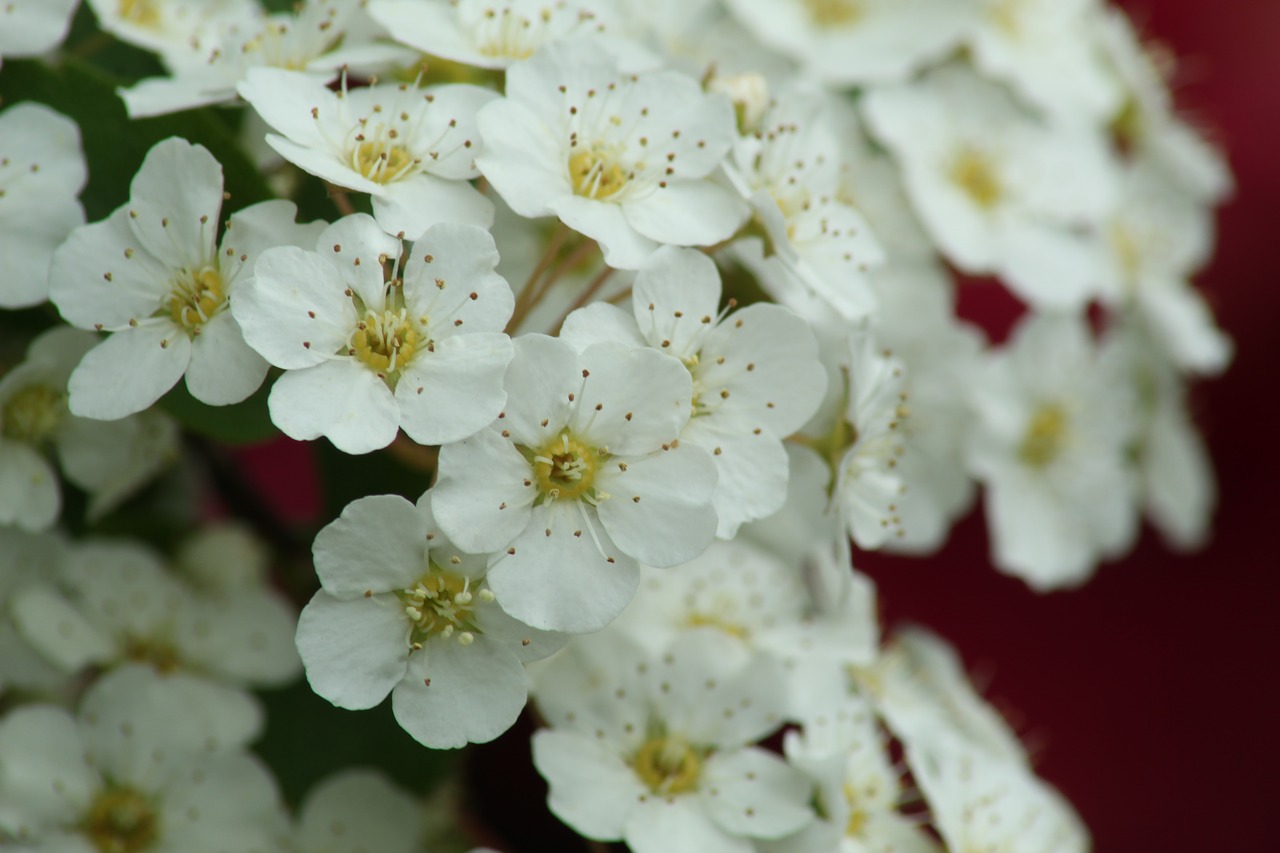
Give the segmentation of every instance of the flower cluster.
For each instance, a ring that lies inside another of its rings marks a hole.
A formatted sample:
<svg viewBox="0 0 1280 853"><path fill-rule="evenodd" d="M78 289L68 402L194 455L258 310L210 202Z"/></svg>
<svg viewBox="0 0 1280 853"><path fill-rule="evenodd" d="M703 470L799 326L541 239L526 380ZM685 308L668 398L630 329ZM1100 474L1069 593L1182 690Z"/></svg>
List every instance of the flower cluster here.
<svg viewBox="0 0 1280 853"><path fill-rule="evenodd" d="M1144 514L1179 547L1205 539L1214 505L1213 476L1187 404L1190 381L1226 369L1233 347L1190 280L1212 253L1212 210L1232 189L1221 156L1174 112L1162 67L1122 14L1098 0L695 0L305 0L280 13L255 0L88 0L102 39L154 54L145 71L114 82L128 118L181 114L120 175L97 169L114 144L39 102L0 109L0 308L0 517L0 775L0 844L109 853L298 850L416 850L424 831L414 800L371 771L329 778L289 820L270 770L246 749L264 725L255 691L305 678L316 695L345 710L389 703L397 724L423 746L447 750L498 738L533 698L545 724L533 746L554 813L586 837L646 851L1086 851L1089 836L1069 805L1035 775L1019 740L968 684L954 651L920 629L881 639L871 582L851 569L858 551L934 552L982 493L996 567L1043 591L1079 584L1134 544ZM317 442L337 502L310 549L254 493L221 446L240 431ZM57 48L76 3L0 3L0 57L31 57ZM1007 341L993 342L955 310L960 287L1004 287L1026 310ZM287 554L276 563L239 527L185 528L222 511L243 516ZM240 110L186 123L191 109L217 104ZM103 82L68 53L62 72Z"/></svg>

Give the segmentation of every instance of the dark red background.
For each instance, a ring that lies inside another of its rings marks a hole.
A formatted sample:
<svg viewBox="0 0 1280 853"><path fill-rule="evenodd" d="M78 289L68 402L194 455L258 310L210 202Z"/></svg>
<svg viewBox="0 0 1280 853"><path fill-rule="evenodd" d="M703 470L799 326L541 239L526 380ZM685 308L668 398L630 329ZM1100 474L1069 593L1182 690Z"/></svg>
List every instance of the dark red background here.
<svg viewBox="0 0 1280 853"><path fill-rule="evenodd" d="M1172 553L1149 528L1136 551L1121 563L1105 565L1084 589L1041 597L989 568L983 521L975 516L963 524L944 553L929 561L863 560L879 583L887 618L923 622L952 639L994 700L1037 750L1037 769L1075 803L1095 835L1097 853L1202 851L1244 853L1280 850L1279 715L1276 701L1280 544L1272 538L1280 527L1280 422L1275 398L1280 386L1280 85L1280 5L1272 0L1130 0L1124 3L1144 32L1172 47L1179 57L1177 103L1226 148L1237 179L1239 191L1219 216L1220 242L1216 258L1199 280L1239 350L1228 374L1198 389L1196 408L1218 470L1222 497L1211 545L1193 556ZM998 306L968 304L999 325L1009 319Z"/></svg>
<svg viewBox="0 0 1280 853"><path fill-rule="evenodd" d="M1279 850L1280 715L1272 682L1280 674L1275 611L1280 604L1280 450L1277 368L1280 362L1280 3L1274 0L1129 0L1123 2L1145 33L1173 47L1180 60L1176 81L1178 104L1227 149L1239 189L1219 216L1220 244L1215 259L1199 280L1238 347L1228 374L1199 388L1195 406L1218 470L1222 497L1211 545L1195 555L1171 553L1150 528L1127 560L1102 567L1096 578L1080 590L1041 596L990 568L984 524L978 513L960 525L945 552L926 562L869 556L858 563L878 580L887 622L922 622L955 642L989 698L1003 710L1034 750L1038 770L1073 801L1094 833L1097 853L1266 853ZM570 845L573 837L551 824L528 766L527 729L524 723L496 744L468 750L471 817L485 839L506 849L547 849L548 836ZM1000 334L1016 314L1007 302L966 292L962 307ZM271 497L285 503L310 491L295 478ZM280 459L281 444L248 455Z"/></svg>

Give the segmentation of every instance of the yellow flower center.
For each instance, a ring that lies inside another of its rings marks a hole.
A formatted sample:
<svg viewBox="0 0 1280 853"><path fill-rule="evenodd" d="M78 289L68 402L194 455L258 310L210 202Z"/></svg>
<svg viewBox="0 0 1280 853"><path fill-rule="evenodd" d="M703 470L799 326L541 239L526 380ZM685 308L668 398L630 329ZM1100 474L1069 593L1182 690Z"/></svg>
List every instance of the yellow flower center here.
<svg viewBox="0 0 1280 853"><path fill-rule="evenodd" d="M386 310L380 315L368 310L364 320L359 323L349 345L353 354L381 376L394 373L410 362L415 353L422 344L422 336L407 318L407 309L402 308L398 311Z"/></svg>
<svg viewBox="0 0 1280 853"><path fill-rule="evenodd" d="M586 147L578 146L569 159L568 169L575 194L587 198L604 201L611 199L623 190L634 175L623 166L616 150L599 144Z"/></svg>
<svg viewBox="0 0 1280 853"><path fill-rule="evenodd" d="M989 155L977 149L966 147L953 159L949 173L950 178L979 208L990 210L999 204L1003 197L1003 190L997 170Z"/></svg>
<svg viewBox="0 0 1280 853"><path fill-rule="evenodd" d="M393 182L408 173L418 162L409 151L402 146L384 141L365 141L358 144L352 154L352 165L362 176L379 184L387 184Z"/></svg>
<svg viewBox="0 0 1280 853"><path fill-rule="evenodd" d="M1069 419L1067 412L1060 404L1042 404L1032 415L1025 435L1018 452L1022 463L1034 468L1045 468L1059 456L1065 446L1068 436Z"/></svg>
<svg viewBox="0 0 1280 853"><path fill-rule="evenodd" d="M159 830L157 816L151 805L143 795L128 788L118 787L109 787L99 794L91 806L85 819L84 832L95 848L102 853L139 853L151 848L159 838Z"/></svg>
<svg viewBox="0 0 1280 853"><path fill-rule="evenodd" d="M804 5L812 21L820 26L849 26L857 23L864 17L865 11L864 4L859 0L802 0Z"/></svg>
<svg viewBox="0 0 1280 853"><path fill-rule="evenodd" d="M594 503L598 497L594 490L594 482L599 463L606 457L604 453L585 444L565 430L533 455L532 461L536 484L541 494L552 500L571 500L584 499Z"/></svg>
<svg viewBox="0 0 1280 853"><path fill-rule="evenodd" d="M997 0L988 9L988 18L996 28L1004 32L1007 37L1017 39L1023 31L1024 0Z"/></svg>
<svg viewBox="0 0 1280 853"><path fill-rule="evenodd" d="M747 640L751 634L747 628L713 613L695 612L688 617L687 622L689 628L707 627L714 628L739 639Z"/></svg>
<svg viewBox="0 0 1280 853"><path fill-rule="evenodd" d="M1122 147L1132 148L1140 143L1144 134L1145 124L1141 107L1136 97L1130 94L1125 100L1122 106L1110 122L1110 130Z"/></svg>
<svg viewBox="0 0 1280 853"><path fill-rule="evenodd" d="M474 609L477 602L491 602L494 597L491 591L474 584L468 577L444 570L432 563L425 574L412 586L396 593L404 605L405 613L412 623L411 640L416 646L434 637L448 639L456 636L461 645L470 645L474 640L474 635L480 632L476 625Z"/></svg>
<svg viewBox="0 0 1280 853"><path fill-rule="evenodd" d="M141 637L131 636L124 639L123 656L125 660L148 665L161 674L170 674L182 668L183 662L176 648L170 643L156 637Z"/></svg>
<svg viewBox="0 0 1280 853"><path fill-rule="evenodd" d="M683 740L675 737L658 736L647 740L636 753L631 762L634 772L655 794L668 795L680 794L694 789L697 785L702 767L702 759L698 752Z"/></svg>
<svg viewBox="0 0 1280 853"><path fill-rule="evenodd" d="M212 267L206 267L187 277L174 282L172 291L166 299L169 314L173 321L194 334L227 304L221 277L217 269Z"/></svg>
<svg viewBox="0 0 1280 853"><path fill-rule="evenodd" d="M50 437L59 425L65 410L66 394L45 386L34 385L23 389L14 394L4 406L0 434L12 439L34 445L41 444Z"/></svg>
<svg viewBox="0 0 1280 853"><path fill-rule="evenodd" d="M155 27L160 21L160 13L154 0L119 0L118 9L122 18L142 27Z"/></svg>

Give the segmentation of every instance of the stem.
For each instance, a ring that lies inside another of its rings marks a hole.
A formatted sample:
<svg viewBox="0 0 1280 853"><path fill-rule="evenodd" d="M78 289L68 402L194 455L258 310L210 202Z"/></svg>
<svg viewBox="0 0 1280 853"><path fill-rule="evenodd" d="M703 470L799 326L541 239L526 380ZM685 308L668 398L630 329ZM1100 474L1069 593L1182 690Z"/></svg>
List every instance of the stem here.
<svg viewBox="0 0 1280 853"><path fill-rule="evenodd" d="M551 265L567 239L571 232L563 223L559 223L538 263L527 279L517 296L512 316L507 325L508 330L515 331L535 303L534 294L539 280Z"/></svg>
<svg viewBox="0 0 1280 853"><path fill-rule="evenodd" d="M342 216L349 216L356 212L354 207L350 200L346 191L331 187L329 195L334 205Z"/></svg>
<svg viewBox="0 0 1280 853"><path fill-rule="evenodd" d="M558 335L563 324L571 313L586 304L597 291L605 284L615 271L612 267L605 266L562 314L556 323L553 332Z"/></svg>
<svg viewBox="0 0 1280 853"><path fill-rule="evenodd" d="M83 60L89 59L110 45L113 41L112 37L103 31L98 31L85 38L68 51L70 55Z"/></svg>

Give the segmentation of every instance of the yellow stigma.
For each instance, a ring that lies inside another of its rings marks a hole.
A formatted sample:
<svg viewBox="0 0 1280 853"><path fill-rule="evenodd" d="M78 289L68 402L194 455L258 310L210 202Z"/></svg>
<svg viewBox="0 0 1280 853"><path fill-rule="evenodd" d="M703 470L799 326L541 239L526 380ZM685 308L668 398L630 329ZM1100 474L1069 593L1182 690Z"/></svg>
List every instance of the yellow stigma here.
<svg viewBox="0 0 1280 853"><path fill-rule="evenodd" d="M1110 122L1110 131L1122 147L1133 147L1140 143L1144 135L1145 123L1141 106L1135 96L1131 94L1126 97L1122 106Z"/></svg>
<svg viewBox="0 0 1280 853"><path fill-rule="evenodd" d="M359 144L352 154L353 166L363 177L380 184L391 183L409 172L417 162L407 149L401 146L384 142L366 141Z"/></svg>
<svg viewBox="0 0 1280 853"><path fill-rule="evenodd" d="M821 26L849 26L857 23L864 17L865 9L862 0L803 0L803 4L807 10L812 21Z"/></svg>
<svg viewBox="0 0 1280 853"><path fill-rule="evenodd" d="M636 774L654 794L669 795L681 794L694 789L697 785L702 767L702 759L697 751L681 739L673 737L657 736L644 742L631 761L631 766Z"/></svg>
<svg viewBox="0 0 1280 853"><path fill-rule="evenodd" d="M990 210L999 204L1003 197L1003 191L999 176L989 155L977 149L966 147L961 150L953 160L949 172L949 177L979 208Z"/></svg>
<svg viewBox="0 0 1280 853"><path fill-rule="evenodd" d="M224 307L226 302L221 276L216 268L206 267L188 277L175 281L172 291L166 299L169 314L175 323L187 329L189 333L195 333Z"/></svg>
<svg viewBox="0 0 1280 853"><path fill-rule="evenodd" d="M50 438L61 422L65 409L66 394L45 386L35 385L23 389L14 394L4 406L0 424L0 435L37 446Z"/></svg>
<svg viewBox="0 0 1280 853"><path fill-rule="evenodd" d="M1045 468L1059 456L1067 442L1069 421L1067 412L1061 405L1050 403L1041 405L1033 412L1025 435L1018 452L1022 462L1030 467Z"/></svg>
<svg viewBox="0 0 1280 853"><path fill-rule="evenodd" d="M170 674L182 668L183 662L176 648L170 643L155 637L140 637L130 636L124 641L123 656L125 660L148 665L161 674Z"/></svg>
<svg viewBox="0 0 1280 853"><path fill-rule="evenodd" d="M118 9L120 17L142 27L155 28L160 22L160 13L154 0L119 0Z"/></svg>
<svg viewBox="0 0 1280 853"><path fill-rule="evenodd" d="M159 830L157 817L149 801L141 794L128 788L118 787L108 787L98 795L90 807L84 823L84 833L96 849L102 853L138 853L152 847L159 837Z"/></svg>
<svg viewBox="0 0 1280 853"><path fill-rule="evenodd" d="M569 159L568 168L574 192L583 197L603 201L611 199L624 189L633 175L624 168L615 152L599 144L588 147L578 147Z"/></svg>
<svg viewBox="0 0 1280 853"><path fill-rule="evenodd" d="M493 594L488 590L472 586L471 578L442 569L432 562L426 572L413 586L395 593L403 604L406 615L412 623L411 642L419 644L436 637L447 639L456 636L460 644L469 646L480 631L476 625L474 609L477 602L493 601Z"/></svg>
<svg viewBox="0 0 1280 853"><path fill-rule="evenodd" d="M1004 32L1007 37L1016 39L1021 35L1023 27L1024 0L998 0L989 7L987 14L989 19L996 28Z"/></svg>
<svg viewBox="0 0 1280 853"><path fill-rule="evenodd" d="M571 435L566 430L534 454L532 460L536 483L540 493L554 500L575 500L580 498L595 501L594 480L602 454Z"/></svg>
<svg viewBox="0 0 1280 853"><path fill-rule="evenodd" d="M387 310L380 316L371 311L367 313L365 320L361 321L352 337L350 347L354 355L379 374L393 373L409 363L421 344L422 338L407 318L407 309L397 311Z"/></svg>
<svg viewBox="0 0 1280 853"><path fill-rule="evenodd" d="M746 627L730 621L714 613L695 612L688 617L687 626L691 628L707 627L716 629L736 638L745 640L749 638L750 632Z"/></svg>

